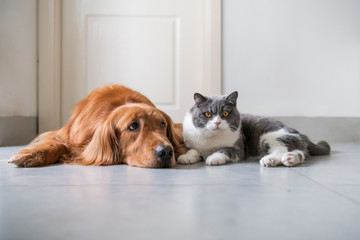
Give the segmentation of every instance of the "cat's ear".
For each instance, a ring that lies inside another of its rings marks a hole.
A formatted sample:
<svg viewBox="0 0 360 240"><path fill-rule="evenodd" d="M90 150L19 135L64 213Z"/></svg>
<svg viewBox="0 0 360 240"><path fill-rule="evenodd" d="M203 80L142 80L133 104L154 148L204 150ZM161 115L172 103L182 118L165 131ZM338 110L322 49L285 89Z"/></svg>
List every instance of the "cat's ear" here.
<svg viewBox="0 0 360 240"><path fill-rule="evenodd" d="M194 100L196 105L199 105L203 103L208 99L199 93L195 93L194 96Z"/></svg>
<svg viewBox="0 0 360 240"><path fill-rule="evenodd" d="M236 91L230 94L226 97L226 101L236 106L238 96L238 92Z"/></svg>

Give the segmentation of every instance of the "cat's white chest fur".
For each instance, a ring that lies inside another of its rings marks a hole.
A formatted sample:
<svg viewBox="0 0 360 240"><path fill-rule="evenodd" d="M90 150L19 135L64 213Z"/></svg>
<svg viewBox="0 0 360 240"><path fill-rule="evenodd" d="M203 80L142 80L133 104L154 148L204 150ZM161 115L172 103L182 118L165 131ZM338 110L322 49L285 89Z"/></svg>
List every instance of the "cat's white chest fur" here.
<svg viewBox="0 0 360 240"><path fill-rule="evenodd" d="M193 123L192 116L189 111L185 116L183 124L183 134L185 143L188 148L197 150L201 155L204 159L214 152L222 148L229 147L233 147L236 141L238 140L240 128L236 131L232 131L229 127L222 130L209 131L205 126L205 128L196 128Z"/></svg>

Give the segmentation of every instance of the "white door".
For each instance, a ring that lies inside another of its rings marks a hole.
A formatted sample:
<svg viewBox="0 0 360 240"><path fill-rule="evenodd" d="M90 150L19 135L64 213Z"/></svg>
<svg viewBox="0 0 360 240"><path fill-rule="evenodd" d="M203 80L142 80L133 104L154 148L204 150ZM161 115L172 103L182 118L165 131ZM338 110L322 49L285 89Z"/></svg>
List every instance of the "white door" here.
<svg viewBox="0 0 360 240"><path fill-rule="evenodd" d="M221 13L221 0L215 0L82 0L62 0L62 30L61 93L60 97L61 119L61 125L66 122L75 103L86 96L92 90L110 83L123 84L144 94L160 108L166 112L177 122L181 122L185 113L193 104L193 93L197 91L206 94L221 94L221 41Z"/></svg>

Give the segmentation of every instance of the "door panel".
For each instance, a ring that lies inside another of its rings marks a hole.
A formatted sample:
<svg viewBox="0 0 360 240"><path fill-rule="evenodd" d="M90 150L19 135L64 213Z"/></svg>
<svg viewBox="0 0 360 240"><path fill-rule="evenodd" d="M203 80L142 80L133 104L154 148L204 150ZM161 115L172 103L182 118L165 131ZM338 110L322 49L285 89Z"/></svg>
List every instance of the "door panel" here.
<svg viewBox="0 0 360 240"><path fill-rule="evenodd" d="M111 83L122 84L134 89L144 94L160 108L166 112L177 122L181 122L185 113L193 104L193 92L198 91L207 94L220 94L221 81L219 75L215 81L209 79L209 69L216 68L220 69L220 63L213 67L208 64L217 61L209 61L212 52L220 53L220 43L214 47L210 44L207 36L211 36L208 25L212 10L209 6L215 1L201 0L120 0L116 1L106 0L101 1L91 0L63 0L62 5L62 77L61 110L62 125L66 122L70 114L72 106L94 89ZM217 49L206 50L210 47Z"/></svg>
<svg viewBox="0 0 360 240"><path fill-rule="evenodd" d="M176 65L178 53L178 49L176 49L176 37L177 19L174 17L150 16L90 16L87 21L86 52L87 56L86 69L86 91L88 92L97 87L111 82L120 83L132 88L141 90L144 95L151 96L152 101L160 105L165 105L176 107L176 93L175 88L178 77Z"/></svg>

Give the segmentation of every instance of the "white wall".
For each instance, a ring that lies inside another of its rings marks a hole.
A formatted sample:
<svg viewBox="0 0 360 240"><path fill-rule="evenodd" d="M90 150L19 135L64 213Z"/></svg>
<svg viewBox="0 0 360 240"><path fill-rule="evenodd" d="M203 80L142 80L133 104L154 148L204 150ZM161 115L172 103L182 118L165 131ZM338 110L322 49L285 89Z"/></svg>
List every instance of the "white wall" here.
<svg viewBox="0 0 360 240"><path fill-rule="evenodd" d="M36 0L0 0L0 117L23 116L37 116L36 91L36 33Z"/></svg>
<svg viewBox="0 0 360 240"><path fill-rule="evenodd" d="M235 90L239 91L239 97L238 106L241 111L260 115L279 116L323 116L360 117L360 1L355 0L223 0L223 93L229 93Z"/></svg>

